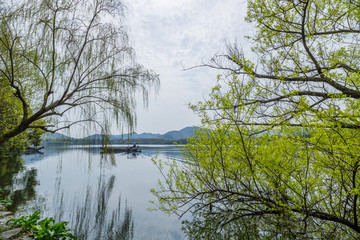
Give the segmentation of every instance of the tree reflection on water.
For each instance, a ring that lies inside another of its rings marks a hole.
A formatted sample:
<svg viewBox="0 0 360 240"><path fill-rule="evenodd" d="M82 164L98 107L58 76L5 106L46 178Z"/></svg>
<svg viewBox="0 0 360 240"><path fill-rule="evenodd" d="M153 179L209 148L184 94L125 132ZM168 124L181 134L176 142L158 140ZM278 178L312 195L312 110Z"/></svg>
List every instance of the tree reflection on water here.
<svg viewBox="0 0 360 240"><path fill-rule="evenodd" d="M118 199L116 208L109 201L114 188L115 176L105 176L101 174L97 179L97 184L87 185L83 195L73 196L73 201L70 202L71 210L69 211L69 204L63 184L63 178L61 174L56 177L52 206L49 206L49 199L45 196L35 196L36 193L35 188L37 184L37 169L33 168L25 168L23 159L19 157L9 157L5 158L0 158L0 186L4 191L3 195L12 200L12 204L9 209L19 215L24 215L32 213L36 210L40 210L42 218L44 212L47 212L51 207L53 210L53 215L47 217L53 217L57 221L69 221L69 225L74 231L74 235L79 239L118 239L129 240L134 238L134 224L132 212L132 208L128 206L126 202L122 204L121 197ZM58 161L58 173L62 172L62 161ZM110 165L115 163L110 159L101 159L104 161L110 161ZM27 206L24 211L24 206Z"/></svg>
<svg viewBox="0 0 360 240"><path fill-rule="evenodd" d="M11 200L11 204L8 208L10 211L15 212L19 206L25 204L29 200L35 198L35 187L37 183L36 179L37 171L36 169L30 169L24 168L24 160L18 156L0 157L0 188L4 191L3 195L7 200Z"/></svg>
<svg viewBox="0 0 360 240"><path fill-rule="evenodd" d="M134 224L132 216L132 209L125 204L125 210L122 220L121 202L121 198L119 198L116 210L113 211L110 219L106 216L108 212L107 206L109 205L109 201L114 185L115 176L111 176L106 183L102 180L99 181L99 187L97 192L91 186L87 186L86 192L86 196L83 203L78 204L75 208L76 210L74 215L71 220L72 224L70 225L74 226L74 234L80 239L122 239L124 240L133 239L134 233Z"/></svg>
<svg viewBox="0 0 360 240"><path fill-rule="evenodd" d="M39 210L42 218L47 217L52 217L57 221L66 221L77 239L121 239L128 240L132 239L147 240L151 239L162 240L178 240L184 238L181 229L181 221L174 217L155 212L149 213L146 209L151 206L149 202L153 197L149 191L156 183L160 175L157 168L153 165L151 158L159 153L166 158L176 159L180 158L178 148L173 146L143 146L143 152L135 155L127 154L101 154L98 146L72 146L66 147L58 146L54 147L48 146L42 155L27 155L14 161L0 161L0 186L6 189L14 203L12 208L15 212L15 216L27 215Z"/></svg>

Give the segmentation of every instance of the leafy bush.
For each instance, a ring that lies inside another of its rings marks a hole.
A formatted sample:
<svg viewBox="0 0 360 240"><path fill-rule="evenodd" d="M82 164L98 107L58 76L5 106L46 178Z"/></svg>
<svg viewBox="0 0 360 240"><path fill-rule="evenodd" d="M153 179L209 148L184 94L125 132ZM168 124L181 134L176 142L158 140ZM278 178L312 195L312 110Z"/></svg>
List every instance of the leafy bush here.
<svg viewBox="0 0 360 240"><path fill-rule="evenodd" d="M46 218L39 221L40 217L40 212L36 210L32 215L28 216L23 216L19 218L10 219L7 223L13 222L9 227L18 226L23 230L21 231L27 232L31 235L37 240L43 240L66 239L76 239L76 237L70 233L71 229L67 228L68 223L63 221L61 222L55 223L55 220L52 218Z"/></svg>
<svg viewBox="0 0 360 240"><path fill-rule="evenodd" d="M4 191L0 186L0 203L6 204L5 205L5 207L7 207L11 205L12 201L10 200L5 199L4 195ZM6 208L3 209L0 205L0 210L6 210Z"/></svg>
<svg viewBox="0 0 360 240"><path fill-rule="evenodd" d="M13 218L8 221L7 224L11 222L13 223L9 227L18 226L23 230L21 231L30 231L40 218L40 213L41 212L37 211L32 214L33 215L27 216L22 216L18 218Z"/></svg>
<svg viewBox="0 0 360 240"><path fill-rule="evenodd" d="M61 222L55 223L55 220L52 218L46 218L38 222L38 224L34 226L34 227L36 231L36 235L34 239L44 240L59 239L77 239L70 233L68 232L72 230L66 227L68 223L63 221Z"/></svg>

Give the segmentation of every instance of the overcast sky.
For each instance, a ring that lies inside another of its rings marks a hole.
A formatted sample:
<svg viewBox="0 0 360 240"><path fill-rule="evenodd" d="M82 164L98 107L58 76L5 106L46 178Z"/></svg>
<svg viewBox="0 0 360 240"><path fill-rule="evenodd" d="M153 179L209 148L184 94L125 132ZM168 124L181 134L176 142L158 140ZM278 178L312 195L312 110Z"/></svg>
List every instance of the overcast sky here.
<svg viewBox="0 0 360 240"><path fill-rule="evenodd" d="M144 109L140 101L137 111L138 122L136 132L140 133L144 132L161 133L199 124L201 120L186 106L190 102L194 103L207 97L211 88L216 82L216 76L219 72L204 68L183 71L183 67L191 67L207 61L215 54L225 52L225 42L237 42L244 44L243 36L248 35L250 27L243 21L246 11L246 0L126 0L127 12L126 21L130 29L130 33L137 56L137 61L160 75L161 86L159 93L150 95L148 108Z"/></svg>

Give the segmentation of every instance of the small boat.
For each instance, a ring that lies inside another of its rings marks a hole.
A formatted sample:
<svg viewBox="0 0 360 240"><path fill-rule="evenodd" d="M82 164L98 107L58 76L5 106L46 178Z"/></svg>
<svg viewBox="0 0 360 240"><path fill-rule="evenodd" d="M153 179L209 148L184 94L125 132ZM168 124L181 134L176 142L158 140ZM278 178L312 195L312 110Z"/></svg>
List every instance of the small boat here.
<svg viewBox="0 0 360 240"><path fill-rule="evenodd" d="M39 153L37 154L42 154L44 153L39 150L44 149L44 146L34 147L29 147L31 146L27 147L26 148L24 154L32 154Z"/></svg>
<svg viewBox="0 0 360 240"><path fill-rule="evenodd" d="M120 152L127 153L131 153L142 152L142 149L138 147L113 147L109 146L107 147L100 147L100 148L103 152L101 153L122 153Z"/></svg>

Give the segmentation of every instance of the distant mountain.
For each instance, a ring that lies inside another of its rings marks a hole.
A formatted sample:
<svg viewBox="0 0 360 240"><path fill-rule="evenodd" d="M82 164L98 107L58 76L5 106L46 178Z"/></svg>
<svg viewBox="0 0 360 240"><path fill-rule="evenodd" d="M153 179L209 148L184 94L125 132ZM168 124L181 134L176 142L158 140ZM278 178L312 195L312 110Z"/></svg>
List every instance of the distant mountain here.
<svg viewBox="0 0 360 240"><path fill-rule="evenodd" d="M135 140L140 143L172 143L179 140L183 140L180 142L186 142L186 139L193 136L196 129L200 127L186 127L182 129L177 131L170 131L163 134L146 133L138 134L135 132L127 134L119 135L112 135L108 136L110 141L113 143L120 143L129 141L133 141ZM100 134L94 134L86 137L82 139L77 139L66 136L62 134L56 133L54 134L46 133L43 138L45 143L57 143L65 141L72 143L96 143L98 144L102 142L103 136Z"/></svg>
<svg viewBox="0 0 360 240"><path fill-rule="evenodd" d="M195 131L198 127L187 127L185 128L184 128L179 131L170 131L162 135L162 138L165 139L177 140L178 139L186 139L193 136Z"/></svg>
<svg viewBox="0 0 360 240"><path fill-rule="evenodd" d="M75 138L74 138L58 133L52 133L46 132L48 133L44 133L42 137L42 145L47 144L69 144L76 143L80 140Z"/></svg>
<svg viewBox="0 0 360 240"><path fill-rule="evenodd" d="M89 136L88 136L83 139L102 139L102 135L100 134L94 134Z"/></svg>
<svg viewBox="0 0 360 240"><path fill-rule="evenodd" d="M144 133L137 135L136 138L145 138L143 139L152 138L162 138L162 135L160 134L147 133Z"/></svg>
<svg viewBox="0 0 360 240"><path fill-rule="evenodd" d="M51 139L55 140L53 139L75 139L71 137L68 137L68 136L58 133L53 133L48 132L44 133L42 137L43 141L49 140Z"/></svg>
<svg viewBox="0 0 360 240"><path fill-rule="evenodd" d="M163 134L144 133L140 134L134 133L133 136L128 137L131 139L162 139L173 140L186 139L193 136L195 131L198 127L187 127L177 131L170 131ZM124 138L126 137L127 139L127 135L125 135Z"/></svg>

